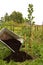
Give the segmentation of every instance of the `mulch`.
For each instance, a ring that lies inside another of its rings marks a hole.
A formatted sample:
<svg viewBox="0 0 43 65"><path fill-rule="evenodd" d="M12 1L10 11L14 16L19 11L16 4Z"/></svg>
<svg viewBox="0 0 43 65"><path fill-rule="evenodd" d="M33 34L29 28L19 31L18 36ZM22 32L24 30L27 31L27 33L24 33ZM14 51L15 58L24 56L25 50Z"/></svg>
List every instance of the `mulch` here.
<svg viewBox="0 0 43 65"><path fill-rule="evenodd" d="M21 44L21 42L15 39L9 39L7 40L3 40L3 42L4 42L16 52L19 51Z"/></svg>
<svg viewBox="0 0 43 65"><path fill-rule="evenodd" d="M33 59L32 56L28 55L26 52L20 51L21 43L21 42L16 39L12 38L11 39L1 40L4 42L16 52L13 52L7 57L2 60L4 60L8 62L11 60L14 60L16 62L24 62L26 60L32 60ZM12 50L11 49L11 51L12 51Z"/></svg>
<svg viewBox="0 0 43 65"><path fill-rule="evenodd" d="M24 62L26 60L33 60L33 57L26 53L27 52L20 51L18 52L13 53L12 51L11 55L10 55L7 57L3 59L6 60L7 62L11 62L9 61L12 60L16 62Z"/></svg>

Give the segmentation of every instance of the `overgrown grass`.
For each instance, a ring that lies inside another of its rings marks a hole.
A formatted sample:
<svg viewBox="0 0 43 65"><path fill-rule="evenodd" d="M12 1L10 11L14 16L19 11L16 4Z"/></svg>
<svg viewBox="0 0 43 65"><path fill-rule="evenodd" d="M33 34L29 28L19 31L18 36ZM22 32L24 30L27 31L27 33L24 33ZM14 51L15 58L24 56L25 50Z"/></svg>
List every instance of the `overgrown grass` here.
<svg viewBox="0 0 43 65"><path fill-rule="evenodd" d="M35 30L35 29L33 26L34 29L31 30L33 30L32 33L33 34L32 39L33 39L32 44L32 51L31 55L36 58L32 60L33 61L27 60L23 62L16 62L12 60L8 63L5 61L3 61L3 58L8 56L11 52L11 50L9 49L4 45L0 42L0 65L43 65L43 36L42 31L42 25L40 28L39 26L39 30ZM30 54L31 50L30 52L29 43L29 27L14 27L14 32L18 34L19 35L21 35L24 39L26 33L26 40L23 41L25 42L21 45L25 47L21 47L20 51L21 50L24 51L29 54ZM5 25L5 24L9 25L7 24L16 24L13 22L8 22L10 23L6 22L4 25L4 22L2 28L5 27L11 30L12 30L12 27L6 26ZM21 23L21 25L22 25L22 24ZM1 28L1 27L0 26L0 28Z"/></svg>
<svg viewBox="0 0 43 65"><path fill-rule="evenodd" d="M0 40L0 59L3 59L9 55L10 55L11 51L8 47L6 47Z"/></svg>

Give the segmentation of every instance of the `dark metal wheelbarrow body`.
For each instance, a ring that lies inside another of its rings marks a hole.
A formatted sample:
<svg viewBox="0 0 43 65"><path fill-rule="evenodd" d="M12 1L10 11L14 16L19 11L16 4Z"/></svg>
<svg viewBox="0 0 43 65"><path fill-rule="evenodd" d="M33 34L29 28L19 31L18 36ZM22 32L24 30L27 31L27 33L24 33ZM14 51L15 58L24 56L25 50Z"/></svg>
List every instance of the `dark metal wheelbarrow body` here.
<svg viewBox="0 0 43 65"><path fill-rule="evenodd" d="M0 41L4 43L7 47L11 49L11 51L16 52L18 52L21 46L23 40L21 40L23 39L9 30L5 28L1 30L0 33Z"/></svg>

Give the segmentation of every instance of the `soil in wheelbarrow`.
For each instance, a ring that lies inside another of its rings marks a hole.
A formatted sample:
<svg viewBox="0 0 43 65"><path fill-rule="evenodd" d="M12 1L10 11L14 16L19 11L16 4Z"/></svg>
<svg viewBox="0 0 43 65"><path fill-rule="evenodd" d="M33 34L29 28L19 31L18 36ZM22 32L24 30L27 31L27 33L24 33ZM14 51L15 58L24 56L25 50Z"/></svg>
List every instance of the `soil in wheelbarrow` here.
<svg viewBox="0 0 43 65"><path fill-rule="evenodd" d="M21 44L21 42L13 38L12 39L4 40L2 41L6 43L4 44L6 44L12 49L16 52L18 52L20 48Z"/></svg>
<svg viewBox="0 0 43 65"><path fill-rule="evenodd" d="M6 44L12 49L15 51L19 51L21 44L22 43L18 40L16 39L18 38L13 38L15 37L11 36L11 34L6 33L8 32L4 32L4 33L0 35L0 39L4 42L6 43L4 44Z"/></svg>

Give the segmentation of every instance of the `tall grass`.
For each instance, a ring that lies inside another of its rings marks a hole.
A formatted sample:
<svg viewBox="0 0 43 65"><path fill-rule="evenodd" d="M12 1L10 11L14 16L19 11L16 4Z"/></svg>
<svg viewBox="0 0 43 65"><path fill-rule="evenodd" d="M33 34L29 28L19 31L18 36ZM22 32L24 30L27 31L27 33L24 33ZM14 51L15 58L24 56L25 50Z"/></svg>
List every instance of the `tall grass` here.
<svg viewBox="0 0 43 65"><path fill-rule="evenodd" d="M35 56L35 59L31 61L29 60L27 60L23 62L16 62L12 60L8 63L7 62L2 60L2 59L7 56L11 53L11 49L10 51L5 45L2 45L4 44L0 42L0 65L43 65L43 41L42 30L42 26L38 26L38 30L37 31L35 27L32 28L32 35L33 33L32 40L33 38L32 45L32 54L31 54L34 58ZM4 26L0 27L2 29L4 27L8 28L9 29L18 34L19 36L20 34L23 38L24 40L24 36L26 33L26 40L23 41L25 42L21 45L25 47L21 47L20 51L21 50L27 52L29 55L31 51L30 52L29 43L29 27L24 27L26 26L21 27L23 26L19 27L14 27L14 31L13 30L12 25L11 27L7 26L4 25L7 24L7 25L10 24L16 24L13 22L8 22L10 23L6 22L5 24L3 23L2 25ZM21 23L21 25L22 25L22 24Z"/></svg>

